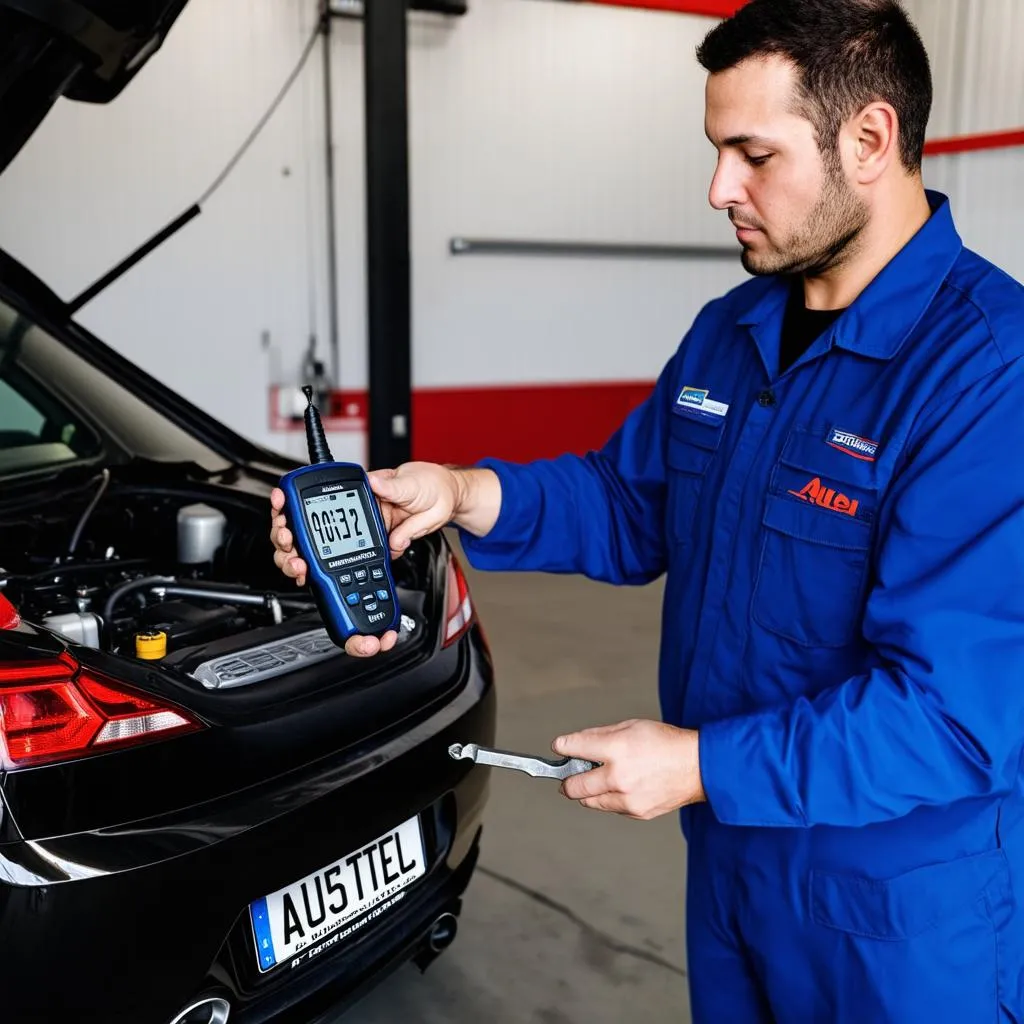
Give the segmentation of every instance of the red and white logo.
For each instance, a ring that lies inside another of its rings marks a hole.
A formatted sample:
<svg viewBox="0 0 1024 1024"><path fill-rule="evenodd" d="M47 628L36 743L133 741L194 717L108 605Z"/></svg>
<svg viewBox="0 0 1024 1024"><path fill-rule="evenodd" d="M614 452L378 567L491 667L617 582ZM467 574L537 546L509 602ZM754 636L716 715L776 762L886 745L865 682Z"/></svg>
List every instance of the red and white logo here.
<svg viewBox="0 0 1024 1024"><path fill-rule="evenodd" d="M852 517L856 516L860 503L837 491L824 485L819 477L815 477L799 490L789 490L789 494L801 500L820 507Z"/></svg>

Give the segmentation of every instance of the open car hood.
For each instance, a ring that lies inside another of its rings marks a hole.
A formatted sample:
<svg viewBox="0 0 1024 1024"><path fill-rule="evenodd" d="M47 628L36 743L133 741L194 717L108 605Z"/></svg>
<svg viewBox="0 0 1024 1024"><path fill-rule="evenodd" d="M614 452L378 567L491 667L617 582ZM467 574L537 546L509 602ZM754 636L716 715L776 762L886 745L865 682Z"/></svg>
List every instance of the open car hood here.
<svg viewBox="0 0 1024 1024"><path fill-rule="evenodd" d="M158 48L188 0L0 0L0 172L10 163L60 96L82 101L104 103L114 99Z"/></svg>

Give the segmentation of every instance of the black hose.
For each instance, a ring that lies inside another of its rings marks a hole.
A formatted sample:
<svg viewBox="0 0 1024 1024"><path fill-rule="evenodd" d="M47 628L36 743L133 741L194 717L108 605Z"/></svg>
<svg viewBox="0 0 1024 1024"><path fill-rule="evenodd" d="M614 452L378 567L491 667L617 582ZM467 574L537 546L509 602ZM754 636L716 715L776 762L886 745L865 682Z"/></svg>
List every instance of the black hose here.
<svg viewBox="0 0 1024 1024"><path fill-rule="evenodd" d="M175 577L159 576L149 576L127 582L116 588L110 593L104 605L103 616L103 627L106 634L107 647L111 647L112 639L112 616L117 603L126 595L138 590L175 582Z"/></svg>
<svg viewBox="0 0 1024 1024"><path fill-rule="evenodd" d="M230 603L234 601L244 604L270 606L272 600L276 600L280 607L306 611L314 606L312 598L280 595L270 592L256 592L243 587L233 587L229 584L219 584L213 581L192 581L186 584L180 584L176 577L164 576L149 576L124 583L110 593L104 605L103 622L108 648L112 642L112 623L114 608L123 597L135 591L149 589L162 589L168 596L184 596Z"/></svg>

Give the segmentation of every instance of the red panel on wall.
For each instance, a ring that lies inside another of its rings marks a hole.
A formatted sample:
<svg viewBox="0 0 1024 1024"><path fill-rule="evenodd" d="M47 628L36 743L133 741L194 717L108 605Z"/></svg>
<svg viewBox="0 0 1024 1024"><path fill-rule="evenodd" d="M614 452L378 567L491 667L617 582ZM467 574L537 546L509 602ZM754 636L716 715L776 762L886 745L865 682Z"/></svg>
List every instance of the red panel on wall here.
<svg viewBox="0 0 1024 1024"><path fill-rule="evenodd" d="M444 463L469 464L487 455L518 461L556 456L568 452L582 454L603 445L631 411L653 392L653 382L635 381L415 390L412 397L413 458Z"/></svg>

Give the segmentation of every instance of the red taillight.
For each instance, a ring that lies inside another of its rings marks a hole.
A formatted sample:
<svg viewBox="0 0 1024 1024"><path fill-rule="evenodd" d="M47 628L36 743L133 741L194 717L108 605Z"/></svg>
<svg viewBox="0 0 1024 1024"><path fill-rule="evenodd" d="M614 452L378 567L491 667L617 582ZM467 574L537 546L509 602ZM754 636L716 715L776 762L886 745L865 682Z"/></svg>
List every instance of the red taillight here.
<svg viewBox="0 0 1024 1024"><path fill-rule="evenodd" d="M20 624L20 618L17 611L7 598L2 594L0 594L0 630L13 629L17 628Z"/></svg>
<svg viewBox="0 0 1024 1024"><path fill-rule="evenodd" d="M441 647L446 647L458 640L472 625L475 614L467 583L460 564L454 554L450 554L448 562L446 592L446 613L445 634Z"/></svg>
<svg viewBox="0 0 1024 1024"><path fill-rule="evenodd" d="M0 664L0 767L13 768L65 761L112 749L197 730L204 726L181 709L155 700L94 673L87 673L67 654L52 662Z"/></svg>

